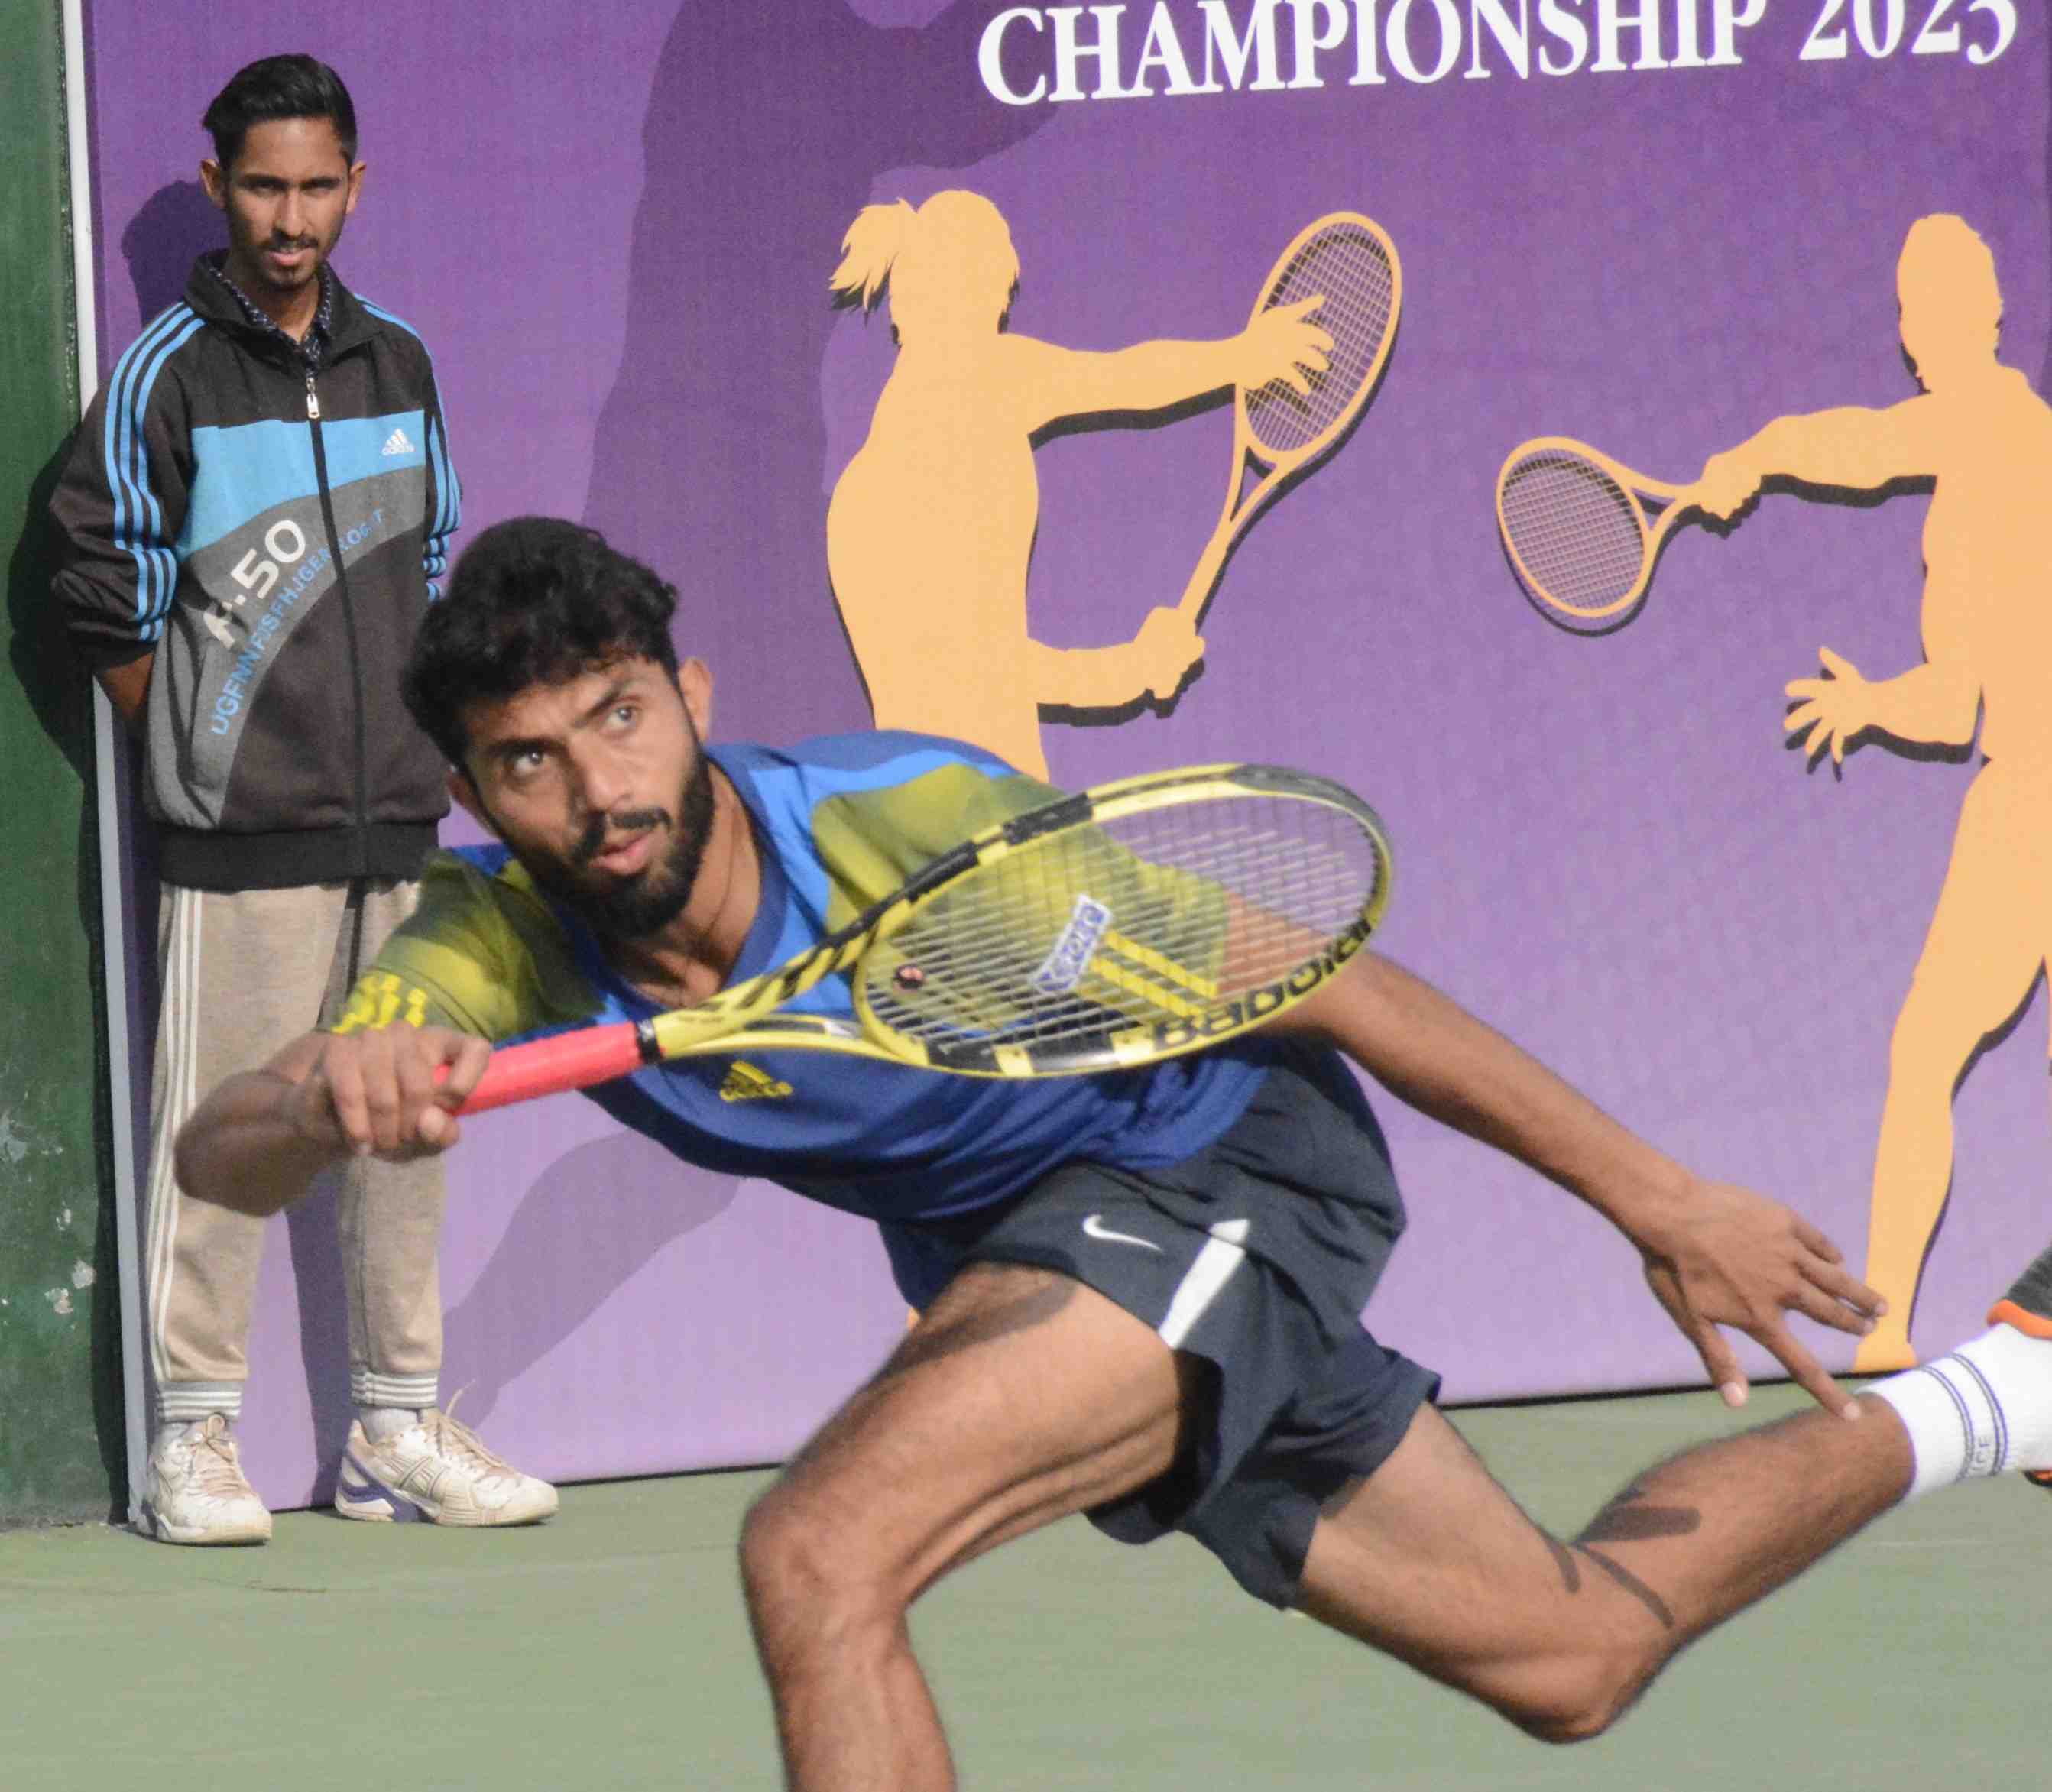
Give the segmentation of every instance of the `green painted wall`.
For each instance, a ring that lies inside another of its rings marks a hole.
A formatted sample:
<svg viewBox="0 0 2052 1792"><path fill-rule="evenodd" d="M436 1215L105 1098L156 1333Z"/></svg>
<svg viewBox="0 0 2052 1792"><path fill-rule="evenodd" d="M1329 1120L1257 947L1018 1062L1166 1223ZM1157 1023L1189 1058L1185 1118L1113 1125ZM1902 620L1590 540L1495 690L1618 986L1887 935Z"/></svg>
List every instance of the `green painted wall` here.
<svg viewBox="0 0 2052 1792"><path fill-rule="evenodd" d="M119 1395L119 1305L110 1173L98 1119L108 1109L96 944L99 899L89 691L50 614L43 507L79 405L67 172L62 20L57 0L0 1L0 561L6 574L6 675L0 678L0 1524L104 1519L126 1498Z"/></svg>

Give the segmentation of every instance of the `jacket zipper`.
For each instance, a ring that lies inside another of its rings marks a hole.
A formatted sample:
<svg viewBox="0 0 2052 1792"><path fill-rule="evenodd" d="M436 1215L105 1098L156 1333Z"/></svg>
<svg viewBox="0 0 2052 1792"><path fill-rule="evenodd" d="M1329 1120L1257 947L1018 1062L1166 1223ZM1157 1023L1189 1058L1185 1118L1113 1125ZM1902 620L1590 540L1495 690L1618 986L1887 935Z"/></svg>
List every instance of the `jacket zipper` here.
<svg viewBox="0 0 2052 1792"><path fill-rule="evenodd" d="M321 413L314 371L308 370L305 376L307 413L312 444L322 516L342 605L354 699L354 812L357 858L355 875L368 873L367 758L363 681L356 621L338 528L334 515L321 428Z"/></svg>

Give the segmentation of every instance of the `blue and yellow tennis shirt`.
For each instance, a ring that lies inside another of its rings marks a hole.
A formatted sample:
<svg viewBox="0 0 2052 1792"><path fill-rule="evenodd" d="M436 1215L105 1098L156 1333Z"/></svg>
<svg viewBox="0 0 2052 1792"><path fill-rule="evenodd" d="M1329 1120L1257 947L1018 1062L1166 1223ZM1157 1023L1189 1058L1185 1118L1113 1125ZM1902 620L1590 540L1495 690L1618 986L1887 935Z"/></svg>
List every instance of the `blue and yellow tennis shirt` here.
<svg viewBox="0 0 2052 1792"><path fill-rule="evenodd" d="M706 1169L767 1179L835 1207L887 1223L957 1214L1020 1193L1065 1161L1087 1158L1139 1169L1172 1164L1208 1145L1242 1113L1270 1061L1271 1048L1255 1038L1134 1071L1024 1081L975 1079L828 1051L759 1050L682 1059L585 1092L621 1121ZM961 840L1058 794L971 746L918 735L883 732L816 738L785 751L742 744L706 749L740 795L754 828L763 870L759 906L730 980L737 983L778 965L837 929ZM660 1009L609 966L592 934L544 894L501 845L437 854L425 871L419 911L390 938L358 985L343 1026L434 1023L506 1043L591 1022L640 1021ZM791 1003L789 1011L852 1019L852 985L838 975Z"/></svg>

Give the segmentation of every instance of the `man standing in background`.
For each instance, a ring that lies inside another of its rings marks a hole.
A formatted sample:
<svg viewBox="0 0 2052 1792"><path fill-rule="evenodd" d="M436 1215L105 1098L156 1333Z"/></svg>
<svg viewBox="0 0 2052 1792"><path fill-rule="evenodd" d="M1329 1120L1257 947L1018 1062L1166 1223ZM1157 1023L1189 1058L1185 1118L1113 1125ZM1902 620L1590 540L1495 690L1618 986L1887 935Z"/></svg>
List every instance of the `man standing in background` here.
<svg viewBox="0 0 2052 1792"><path fill-rule="evenodd" d="M82 425L52 506L59 546L56 588L76 644L144 749L144 796L159 836L160 1019L155 1051L144 1274L156 1413L141 1525L162 1541L255 1544L269 1537L271 1516L242 1473L235 1442L263 1226L178 1185L170 1142L198 1095L331 1015L389 932L413 908L418 875L447 804L441 757L403 711L398 673L444 562L460 503L429 354L411 329L347 289L327 264L362 187L353 102L338 75L310 57L276 56L239 70L204 115L214 147L201 179L227 221L229 245L196 264L182 299L150 323L121 358ZM358 1160L343 1168L338 1215L349 1312L352 1422L335 1502L344 1516L480 1525L532 1522L555 1511L554 1489L507 1465L437 1404L442 1337L437 1259L444 1188L440 1166Z"/></svg>

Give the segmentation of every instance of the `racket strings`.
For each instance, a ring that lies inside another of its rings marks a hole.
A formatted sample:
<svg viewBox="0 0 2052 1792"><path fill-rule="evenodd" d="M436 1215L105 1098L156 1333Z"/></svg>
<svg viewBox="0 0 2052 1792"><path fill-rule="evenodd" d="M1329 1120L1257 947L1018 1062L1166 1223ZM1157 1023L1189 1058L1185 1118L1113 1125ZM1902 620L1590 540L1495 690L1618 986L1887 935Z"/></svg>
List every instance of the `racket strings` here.
<svg viewBox="0 0 2052 1792"><path fill-rule="evenodd" d="M1394 321L1396 272L1389 251L1378 235L1357 224L1341 223L1318 233L1292 257L1271 288L1266 304L1270 309L1322 295L1324 302L1309 319L1333 338L1326 370L1308 375L1311 391L1306 396L1279 380L1245 395L1247 423L1259 445L1271 453L1290 453L1314 442L1343 419L1379 365Z"/></svg>
<svg viewBox="0 0 2052 1792"><path fill-rule="evenodd" d="M1615 611L1636 594L1646 570L1647 538L1643 512L1631 494L1601 467L1568 451L1542 449L1514 463L1501 479L1500 503L1505 532L1520 571L1544 601L1571 613L1594 617Z"/></svg>
<svg viewBox="0 0 2052 1792"><path fill-rule="evenodd" d="M864 1000L878 1022L925 1044L1084 1045L1137 1024L1194 1018L1216 1004L1287 976L1357 922L1385 875L1379 840L1353 816L1322 804L1258 796L1214 799L1114 818L997 862L943 895L863 963Z"/></svg>
<svg viewBox="0 0 2052 1792"><path fill-rule="evenodd" d="M1143 847L1135 858L1197 879L1193 888L1147 878L1144 872L1106 863L1104 853L1058 848L1037 855L1033 874L994 878L973 905L956 898L945 916L937 906L920 933L901 934L898 944L917 943L927 969L937 963L1008 967L1037 962L1051 918L1067 924L1075 909L1061 906L1063 893L1076 892L1114 909L1110 949L1121 953L1142 941L1144 951L1193 962L1192 942L1216 939L1215 919L1184 914L1192 901L1221 900L1226 892L1267 898L1260 906L1243 904L1242 925L1248 941L1259 945L1272 935L1300 948L1307 931L1323 937L1344 924L1360 891L1360 868L1335 853L1314 854L1310 843L1244 832L1232 840L1185 840L1173 860ZM1286 878L1279 891L1263 886Z"/></svg>

